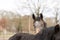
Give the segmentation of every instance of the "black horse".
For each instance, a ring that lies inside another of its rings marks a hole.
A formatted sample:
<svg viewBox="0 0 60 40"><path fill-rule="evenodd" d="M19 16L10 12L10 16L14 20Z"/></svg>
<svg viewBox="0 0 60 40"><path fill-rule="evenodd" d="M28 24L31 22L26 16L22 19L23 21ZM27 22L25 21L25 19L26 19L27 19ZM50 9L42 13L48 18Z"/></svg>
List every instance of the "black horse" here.
<svg viewBox="0 0 60 40"><path fill-rule="evenodd" d="M34 35L26 33L18 33L9 38L9 40L32 40L34 37Z"/></svg>
<svg viewBox="0 0 60 40"><path fill-rule="evenodd" d="M8 39L11 40L59 40L60 38L60 29L59 31L60 27L59 24L55 25L54 27L46 28L43 20L43 15L41 13L40 16L36 17L35 17L33 13L34 25L35 26L37 26L38 26L38 27L40 31L35 35L30 34L26 33L17 33ZM42 24L41 25L41 23L42 23ZM38 25L36 25L36 24L37 24ZM40 26L42 27L39 27ZM41 29L40 30L40 28L41 28Z"/></svg>
<svg viewBox="0 0 60 40"><path fill-rule="evenodd" d="M42 30L42 33L38 32L40 33L36 34L33 40L55 40L60 39L60 29L59 31L60 27L58 23L56 26L48 28Z"/></svg>
<svg viewBox="0 0 60 40"><path fill-rule="evenodd" d="M60 29L59 31L60 28L58 24L56 26L48 28L41 30L42 32L41 34L40 32L35 35L30 34L26 33L18 33L9 38L9 40L60 40Z"/></svg>

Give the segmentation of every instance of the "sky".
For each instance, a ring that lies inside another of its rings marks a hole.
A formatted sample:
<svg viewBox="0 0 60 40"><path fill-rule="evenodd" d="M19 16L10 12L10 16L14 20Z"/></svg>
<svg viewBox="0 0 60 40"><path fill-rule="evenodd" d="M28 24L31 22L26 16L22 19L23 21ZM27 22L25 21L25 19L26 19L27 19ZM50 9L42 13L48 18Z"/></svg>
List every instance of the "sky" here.
<svg viewBox="0 0 60 40"><path fill-rule="evenodd" d="M0 10L7 10L7 11L16 9L17 8L14 2L14 0L0 0Z"/></svg>
<svg viewBox="0 0 60 40"><path fill-rule="evenodd" d="M34 8L36 6L37 9L37 5L38 1L36 0L32 0L31 2L31 0L28 2L26 1L28 0L0 0L0 10L4 10L17 12L17 13L22 15L22 16L26 15L30 15L31 14L31 10L29 8L25 8L28 7L27 3L31 3L30 4L31 8L32 6L33 13L34 11L33 7ZM58 17L60 17L60 0L40 0L38 5L41 6L40 11L41 13L43 9L44 7L44 9L43 13L44 17L55 17L56 10L58 7L58 11L59 15ZM33 3L35 3L35 5L34 7L32 4Z"/></svg>

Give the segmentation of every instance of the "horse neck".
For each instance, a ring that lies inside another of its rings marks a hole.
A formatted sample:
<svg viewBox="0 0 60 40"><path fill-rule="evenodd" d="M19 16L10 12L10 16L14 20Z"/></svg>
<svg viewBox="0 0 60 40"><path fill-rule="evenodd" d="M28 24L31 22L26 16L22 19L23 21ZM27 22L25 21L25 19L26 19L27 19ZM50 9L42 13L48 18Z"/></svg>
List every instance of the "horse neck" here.
<svg viewBox="0 0 60 40"><path fill-rule="evenodd" d="M46 24L45 24L44 20L40 20L40 22L43 28L44 27L45 27Z"/></svg>

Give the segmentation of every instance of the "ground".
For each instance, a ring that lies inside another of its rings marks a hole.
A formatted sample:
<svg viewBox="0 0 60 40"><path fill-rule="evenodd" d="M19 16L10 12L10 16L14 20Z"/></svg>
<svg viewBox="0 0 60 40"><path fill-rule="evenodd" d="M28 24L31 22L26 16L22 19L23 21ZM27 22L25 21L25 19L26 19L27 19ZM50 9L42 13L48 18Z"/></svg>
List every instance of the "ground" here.
<svg viewBox="0 0 60 40"><path fill-rule="evenodd" d="M7 40L13 35L15 34L13 33L9 33L9 32L5 34L4 33L0 33L0 40Z"/></svg>

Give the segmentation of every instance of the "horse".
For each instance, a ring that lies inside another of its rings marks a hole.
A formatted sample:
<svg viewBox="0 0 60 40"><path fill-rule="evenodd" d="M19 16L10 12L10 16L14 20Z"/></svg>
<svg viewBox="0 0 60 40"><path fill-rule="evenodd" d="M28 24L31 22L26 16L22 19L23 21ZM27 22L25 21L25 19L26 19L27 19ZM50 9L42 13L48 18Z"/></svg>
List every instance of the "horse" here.
<svg viewBox="0 0 60 40"><path fill-rule="evenodd" d="M60 39L60 29L59 31L60 27L59 24L55 25L54 27L50 27L42 30L42 33L40 33L40 32L36 34L33 40L56 40Z"/></svg>
<svg viewBox="0 0 60 40"><path fill-rule="evenodd" d="M9 40L60 40L60 29L59 31L60 27L58 23L57 25L56 25L53 27L46 28L42 30L41 29L42 33L40 33L40 32L35 35L30 34L26 33L18 33L9 38Z"/></svg>
<svg viewBox="0 0 60 40"><path fill-rule="evenodd" d="M60 30L59 29L60 29L60 27L59 24L55 25L54 27L44 28L42 27L42 30L39 27L40 31L37 34L33 35L33 34L29 34L29 33L17 33L10 37L8 40L59 40L60 37L60 34L59 33L60 33ZM36 19L36 17L35 18L33 13L33 18L34 18L34 20L36 20L39 19L40 22L37 21L35 21L35 23L37 22L37 23L40 23L43 18L42 14L40 14L40 17L37 17L37 19ZM37 25L38 27L41 24ZM36 25L36 24L33 24ZM39 18L40 18L40 19Z"/></svg>
<svg viewBox="0 0 60 40"><path fill-rule="evenodd" d="M32 40L34 37L34 35L27 33L18 33L14 35L7 40Z"/></svg>
<svg viewBox="0 0 60 40"><path fill-rule="evenodd" d="M38 16L37 14L37 18L33 13L32 16L33 20L34 20L33 24L35 33L37 33L43 29L46 28L46 24L47 24L43 19L43 14L41 12Z"/></svg>

